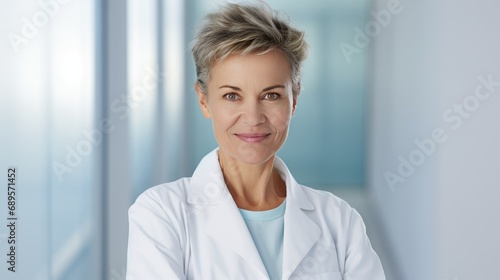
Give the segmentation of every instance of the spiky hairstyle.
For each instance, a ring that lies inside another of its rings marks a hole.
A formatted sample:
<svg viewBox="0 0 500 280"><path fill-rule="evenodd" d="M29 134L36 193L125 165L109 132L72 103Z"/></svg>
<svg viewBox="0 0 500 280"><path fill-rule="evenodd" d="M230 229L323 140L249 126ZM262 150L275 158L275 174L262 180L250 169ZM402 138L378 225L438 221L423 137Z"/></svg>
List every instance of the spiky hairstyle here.
<svg viewBox="0 0 500 280"><path fill-rule="evenodd" d="M232 3L226 4L214 12L207 14L204 23L198 31L196 36L192 43L192 52L196 66L197 82L206 94L211 66L215 63L222 60L232 54L245 54L254 53L263 54L276 49L282 51L286 56L290 64L293 84L292 91L295 96L300 93L301 66L307 55L308 46L304 38L304 33L292 27L287 20L262 1L252 4L238 4Z"/></svg>

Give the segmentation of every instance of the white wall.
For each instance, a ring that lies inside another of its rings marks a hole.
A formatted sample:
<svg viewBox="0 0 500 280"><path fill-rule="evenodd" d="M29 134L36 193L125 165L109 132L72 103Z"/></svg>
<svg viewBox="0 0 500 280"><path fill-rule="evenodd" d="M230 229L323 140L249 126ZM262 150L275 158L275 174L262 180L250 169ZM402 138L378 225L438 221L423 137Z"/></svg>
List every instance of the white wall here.
<svg viewBox="0 0 500 280"><path fill-rule="evenodd" d="M500 150L497 145L500 141L500 87L494 88L495 92L490 94L484 87L479 90L481 101L474 94L480 76L500 82L500 38L498 29L500 1L419 1L401 0L399 13L392 14L391 21L371 42L373 49L373 77L371 91L371 117L368 185L376 205L387 244L392 252L399 279L500 279L500 242L495 242L500 233L500 203L495 203L500 197L499 181L498 177ZM429 155L419 152L415 140L431 139L436 128L441 135ZM400 156L407 160L414 153L414 171L410 175L397 171L401 163ZM388 171L405 181L396 183L391 188L385 177ZM471 112L465 112L462 117L454 106L465 101ZM374 11L386 10L389 1L378 1ZM459 118L463 121L459 127Z"/></svg>

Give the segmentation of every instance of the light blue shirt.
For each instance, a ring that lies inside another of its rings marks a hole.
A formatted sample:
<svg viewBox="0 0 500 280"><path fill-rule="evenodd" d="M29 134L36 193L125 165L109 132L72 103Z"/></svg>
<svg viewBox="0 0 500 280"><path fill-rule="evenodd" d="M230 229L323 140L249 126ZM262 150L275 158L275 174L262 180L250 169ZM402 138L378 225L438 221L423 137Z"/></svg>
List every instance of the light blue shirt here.
<svg viewBox="0 0 500 280"><path fill-rule="evenodd" d="M281 205L274 209L263 211L254 211L239 209L242 216L248 228L254 242L271 280L278 280L282 279L283 250L284 228L284 216L286 205L286 198Z"/></svg>

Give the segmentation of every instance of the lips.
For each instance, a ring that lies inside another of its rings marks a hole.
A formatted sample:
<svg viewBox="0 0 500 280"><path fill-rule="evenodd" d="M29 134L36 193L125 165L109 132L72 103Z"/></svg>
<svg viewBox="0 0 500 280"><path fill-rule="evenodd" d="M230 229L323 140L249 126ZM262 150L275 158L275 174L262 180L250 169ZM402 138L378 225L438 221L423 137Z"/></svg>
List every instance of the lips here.
<svg viewBox="0 0 500 280"><path fill-rule="evenodd" d="M245 142L250 143L258 143L262 141L267 138L270 134L271 133L238 133L240 134L235 134L238 138Z"/></svg>

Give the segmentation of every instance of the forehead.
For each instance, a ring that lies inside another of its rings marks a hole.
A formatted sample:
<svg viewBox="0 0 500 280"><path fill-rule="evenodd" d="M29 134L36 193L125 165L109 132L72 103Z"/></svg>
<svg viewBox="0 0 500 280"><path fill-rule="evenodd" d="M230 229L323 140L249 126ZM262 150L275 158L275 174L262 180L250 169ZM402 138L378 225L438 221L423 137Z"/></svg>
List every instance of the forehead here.
<svg viewBox="0 0 500 280"><path fill-rule="evenodd" d="M210 71L210 79L209 84L216 85L220 83L234 83L245 84L249 82L261 84L274 83L281 83L285 84L291 81L291 68L288 60L286 56L282 51L277 50L273 50L263 54L256 53L244 54L232 54L220 61L213 64Z"/></svg>

